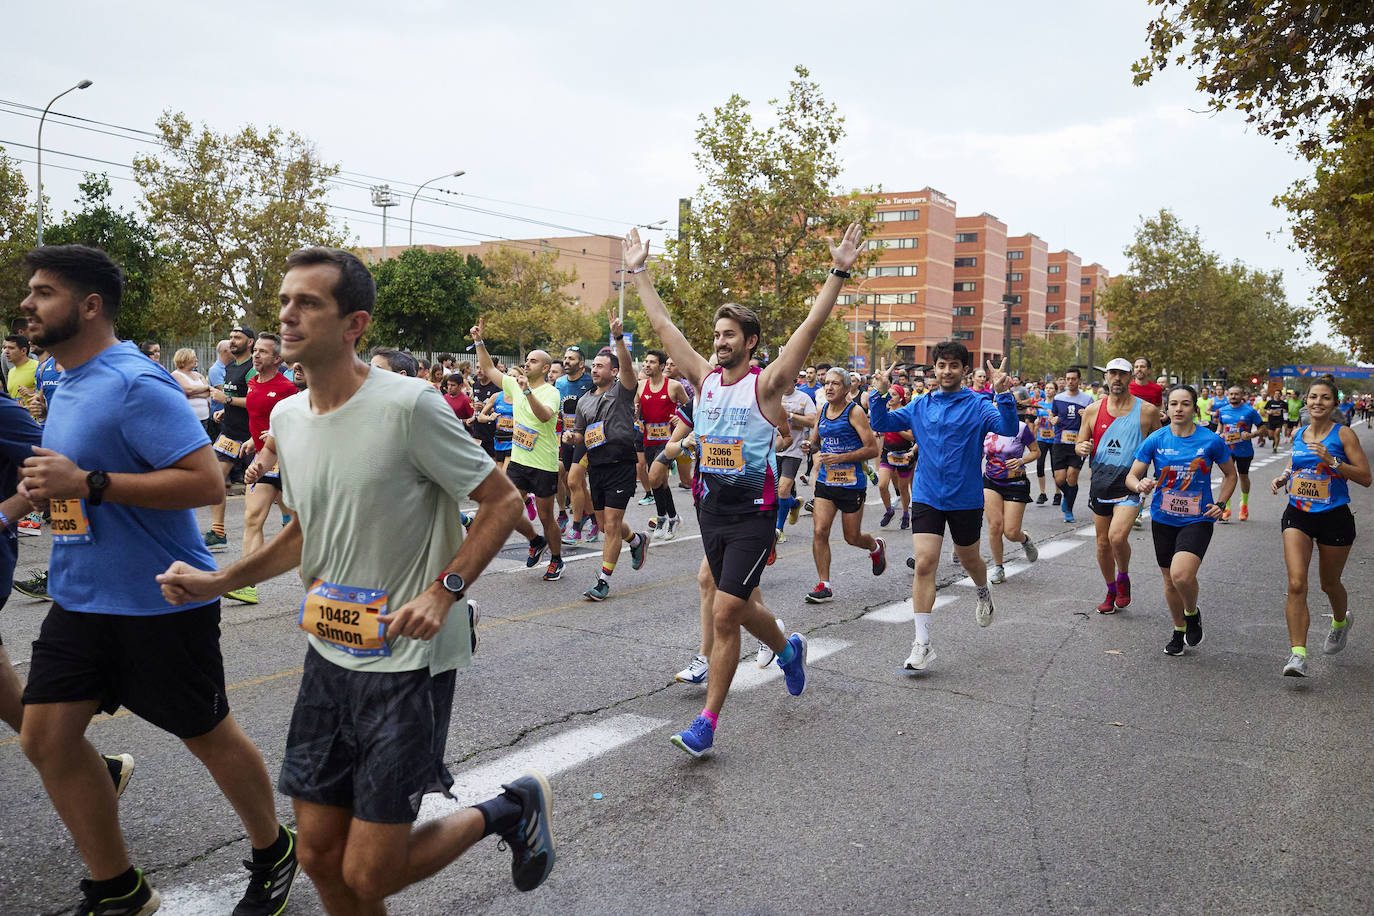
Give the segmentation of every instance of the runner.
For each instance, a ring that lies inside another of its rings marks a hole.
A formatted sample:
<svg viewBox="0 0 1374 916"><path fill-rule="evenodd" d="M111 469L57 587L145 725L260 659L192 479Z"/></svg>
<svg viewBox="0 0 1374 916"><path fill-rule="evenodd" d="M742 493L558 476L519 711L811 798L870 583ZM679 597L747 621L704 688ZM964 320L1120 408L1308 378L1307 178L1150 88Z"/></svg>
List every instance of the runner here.
<svg viewBox="0 0 1374 916"><path fill-rule="evenodd" d="M6 378L6 385L9 396L27 408L37 389L36 374L40 362L30 357L30 339L22 334L12 333L4 338L4 354L10 365Z"/></svg>
<svg viewBox="0 0 1374 916"><path fill-rule="evenodd" d="M56 528L51 560L51 608L33 645L20 740L92 876L81 884L80 914L152 913L161 901L141 871L132 867L125 848L109 768L83 736L96 712L113 712L121 705L157 727L175 735L200 759L239 816L252 844L249 886L234 912L240 916L281 912L297 868L293 834L279 824L263 758L230 714L219 642L219 592L167 606L153 581L170 557L190 569L213 569L214 563L197 531L193 508L223 501L224 482L208 440L180 388L166 371L113 333L123 294L123 271L103 252L82 245L40 247L25 255L30 293L21 305L31 333L66 370L52 397L43 442L24 463L20 492L36 505L48 505Z"/></svg>
<svg viewBox="0 0 1374 916"><path fill-rule="evenodd" d="M678 479L678 488L692 491L692 456L685 451L681 451L677 459L676 468ZM678 382L682 385L687 395L689 403L695 399L695 389L691 382L685 378L670 357L666 362L664 372L665 376Z"/></svg>
<svg viewBox="0 0 1374 916"><path fill-rule="evenodd" d="M1213 423L1213 401L1206 386L1202 386L1198 391L1196 414L1196 423L1203 428L1211 430Z"/></svg>
<svg viewBox="0 0 1374 916"><path fill-rule="evenodd" d="M647 553L649 534L633 532L624 521L625 510L636 489L636 465L634 415L638 380L624 337L621 320L612 312L609 319L610 332L616 344L616 353L598 354L592 365L591 378L594 387L576 402L572 439L575 449L585 451L592 509L596 514L596 523L605 535L602 548L602 566L596 582L583 595L590 600L601 601L609 595L610 580L618 562L622 541L630 547L633 570L643 567Z"/></svg>
<svg viewBox="0 0 1374 916"><path fill-rule="evenodd" d="M1268 428L1269 437L1272 441L1272 453L1277 453L1284 431L1285 416L1288 410L1287 400L1281 397L1281 392L1276 390L1264 403L1264 413Z"/></svg>
<svg viewBox="0 0 1374 916"><path fill-rule="evenodd" d="M689 728L671 738L674 745L697 757L710 753L720 713L741 654L739 627L743 626L775 652L790 694L799 695L805 687L806 639L796 632L784 640L773 617L762 607L758 586L767 557L775 549L776 469L773 446L776 431L772 417L781 414L781 398L831 314L843 283L857 258L860 228L853 223L838 246L831 245L833 269L805 319L766 370L751 372L747 361L761 340L758 316L746 307L726 303L715 312L713 345L719 365L713 369L676 327L647 273L648 247L633 228L626 237L624 256L653 329L698 393L694 416L699 445L694 487L703 545L717 590L713 602L714 641L709 662L715 676L710 679L705 707Z"/></svg>
<svg viewBox="0 0 1374 916"><path fill-rule="evenodd" d="M988 535L994 565L989 581L991 585L1005 582L1003 558L1003 540L1022 545L1027 561L1034 564L1038 559L1038 550L1027 532L1022 529L1025 509L1030 501L1030 486L1025 470L1027 462L1038 455L1039 450L1030 427L1022 420L1015 436L1003 436L993 432L987 433L983 442L986 463L983 474L984 506L988 522Z"/></svg>
<svg viewBox="0 0 1374 916"><path fill-rule="evenodd" d="M783 395L781 405L788 418L789 446L777 452L778 474L778 502L776 543L780 544L785 541L784 522L796 524L802 503L794 494L800 464L805 455L802 446L817 422L816 406L812 398L793 380ZM799 372L797 378L805 378Z"/></svg>
<svg viewBox="0 0 1374 916"><path fill-rule="evenodd" d="M491 425L493 429L492 448L492 455L498 466L504 471L508 465L512 448L512 439L514 428L514 407L505 397L504 392L498 390L495 394L491 395L477 416L478 420Z"/></svg>
<svg viewBox="0 0 1374 916"><path fill-rule="evenodd" d="M1370 463L1354 431L1334 421L1338 395L1334 379L1328 375L1311 382L1305 399L1310 422L1296 431L1288 469L1270 484L1274 495L1285 485L1290 497L1281 522L1288 579L1285 613L1292 652L1283 670L1284 676L1308 677L1307 640L1311 620L1308 604L1308 576L1313 550L1316 544L1320 584L1331 605L1333 622L1323 645L1323 654L1335 654L1345 649L1352 624L1342 575L1357 532L1350 507L1349 483L1371 486Z"/></svg>
<svg viewBox="0 0 1374 916"><path fill-rule="evenodd" d="M898 504L902 507L900 530L906 530L910 528L911 482L916 461L914 441L909 431L881 433L882 449L879 460L878 479L879 494L884 506L884 512L879 527L886 527L894 516L896 510L889 495L888 488L895 480ZM893 399L888 406L899 408L907 403L906 390L900 385L893 384L891 388Z"/></svg>
<svg viewBox="0 0 1374 916"><path fill-rule="evenodd" d="M687 395L681 384L663 376L663 369L668 357L662 350L650 349L645 355L642 366L645 376L636 396L636 409L643 432L643 458L646 467L658 457L671 435L671 419L678 406L687 401ZM667 540L675 538L681 521L677 514L671 490L666 483L652 491L657 514L652 527L656 538Z"/></svg>
<svg viewBox="0 0 1374 916"><path fill-rule="evenodd" d="M1035 405L1037 458L1036 466L1039 494L1036 500L1036 505L1043 505L1047 502L1045 466L1050 454L1054 438L1054 426L1051 420L1053 414L1052 401L1059 391L1056 382L1050 381L1045 384L1043 394ZM1053 500L1053 506L1059 506L1061 502L1061 495L1056 482ZM1054 482L1054 474L1052 469L1050 479Z"/></svg>
<svg viewBox="0 0 1374 916"><path fill-rule="evenodd" d="M1078 437L1075 450L1080 457L1091 457L1091 470L1089 507L1093 511L1098 565L1106 583L1107 595L1097 608L1100 614L1111 614L1128 606L1131 600L1129 565L1131 556L1130 535L1140 509L1140 497L1126 486L1126 478L1138 449L1144 439L1161 427L1157 406L1129 392L1131 364L1119 357L1108 362L1105 372L1106 398L1087 407L1080 416L1085 432ZM1136 362L1136 374L1140 372L1143 357Z"/></svg>
<svg viewBox="0 0 1374 916"><path fill-rule="evenodd" d="M534 772L516 779L493 799L414 828L423 793L446 792L453 782L443 761L457 669L469 663L470 622L451 608L498 552L519 513L520 499L504 475L485 457L434 388L427 383L372 369L356 357L355 345L370 323L375 286L364 264L347 251L313 248L292 253L282 283L280 317L285 355L305 365L309 393L288 401L272 416L286 500L296 517L272 542L227 569L206 573L176 562L159 578L168 601L191 600L299 568L303 582L311 582L299 614L309 642L278 786L293 802L300 834L300 858L329 914L385 913L384 898L445 868L482 837L498 833L512 850L512 874L517 889L530 890L542 883L556 860L549 824L552 795L546 779ZM458 500L472 497L481 507L466 538L458 521Z"/></svg>
<svg viewBox="0 0 1374 916"><path fill-rule="evenodd" d="M226 487L234 470L244 471L251 460L252 446L246 402L249 374L253 367L251 350L258 335L250 328L241 324L234 328L229 337L229 349L232 361L225 366L223 383L211 391L211 399L220 407L219 432L213 447ZM227 550L225 527L226 500L222 498L211 507L211 529L203 535L203 543L211 553Z"/></svg>
<svg viewBox="0 0 1374 916"><path fill-rule="evenodd" d="M1301 411L1304 405L1302 399L1298 398L1296 390L1286 390L1286 399L1285 430L1290 446L1293 441L1295 432L1300 422Z"/></svg>
<svg viewBox="0 0 1374 916"><path fill-rule="evenodd" d="M981 628L991 625L995 608L986 579L987 568L978 551L983 515L981 472L984 436L989 432L1011 436L1021 428L1004 358L999 366L988 365L994 396L992 401L962 386L970 366L968 349L956 340L938 343L932 353L939 388L894 412L887 411L888 379L880 374L876 396L871 399L870 422L876 432L910 431L917 447L917 466L913 481L912 504L913 559L907 564L915 570L912 588L915 634L911 652L904 665L907 670L924 670L936 657L931 645L930 625L936 587L935 578L947 526L959 560L977 588L976 620Z"/></svg>
<svg viewBox="0 0 1374 916"><path fill-rule="evenodd" d="M1254 454L1254 447L1251 440L1261 435L1264 425L1262 418L1250 405L1246 404L1240 386L1232 386L1227 392L1228 401L1214 410L1221 436L1231 450L1239 476L1241 492L1240 522L1248 520L1248 502L1250 490L1249 468ZM1221 521L1228 523L1232 515L1228 499L1225 503Z"/></svg>
<svg viewBox="0 0 1374 916"><path fill-rule="evenodd" d="M1144 355L1135 359L1128 387L1128 393L1157 407L1161 407L1163 400L1163 386L1160 382L1151 380L1152 368L1150 359ZM1118 361L1125 363L1124 359Z"/></svg>
<svg viewBox="0 0 1374 916"><path fill-rule="evenodd" d="M1173 631L1164 651L1171 656L1183 655L1186 647L1196 647L1204 640L1198 603L1198 571L1212 537L1215 521L1221 517L1222 505L1236 487L1237 475L1231 453L1220 436L1196 425L1197 397L1190 385L1174 385L1167 393L1166 409L1170 425L1152 432L1137 448L1124 484L1127 489L1145 498L1153 494L1151 509L1152 533L1157 563L1163 576L1165 598L1173 621ZM1218 466L1223 474L1220 501L1212 501L1211 467Z"/></svg>
<svg viewBox="0 0 1374 916"><path fill-rule="evenodd" d="M1051 403L1054 438L1051 448L1051 464L1056 489L1063 497L1061 507L1065 523L1075 522L1073 510L1078 490L1078 480L1083 458L1077 453L1076 446L1081 426L1081 412L1094 402L1094 398L1079 388L1081 376L1077 368L1069 368L1065 374L1065 390L1056 394Z"/></svg>
<svg viewBox="0 0 1374 916"><path fill-rule="evenodd" d="M812 551L819 579L818 585L806 596L807 603L823 603L833 599L830 576L831 556L830 537L836 511L842 514L842 530L846 543L868 551L874 576L881 575L886 569L885 541L861 531L867 482L862 470L863 462L879 455L881 448L859 404L849 399L843 369L833 368L826 373L823 387L824 399L815 427L802 449L818 454L819 471L816 479Z"/></svg>
<svg viewBox="0 0 1374 916"><path fill-rule="evenodd" d="M494 365L486 349L483 336L484 318L480 318L470 331L481 367L494 383L501 385L505 400L512 404L512 449L506 472L527 502L527 517L517 520L516 530L530 542L526 568L537 566L546 550L550 551L550 561L543 576L545 582L561 579L564 565L561 555L561 537L554 510L558 471L558 448L555 430L558 418L559 392L546 380L551 360L547 352L537 349L527 355L524 368L503 372ZM530 496L544 533L536 534L528 513Z"/></svg>
<svg viewBox="0 0 1374 916"><path fill-rule="evenodd" d="M561 504L558 522L564 545L572 546L581 543L584 525L588 522L596 524L589 510L590 498L587 482L588 473L583 461L586 450L571 443L578 399L593 388L593 378L587 370L585 358L579 346L569 346L565 351L563 358L564 373L555 383L560 399L562 433L559 455L559 492ZM566 531L569 520L568 509L572 510L572 532Z"/></svg>

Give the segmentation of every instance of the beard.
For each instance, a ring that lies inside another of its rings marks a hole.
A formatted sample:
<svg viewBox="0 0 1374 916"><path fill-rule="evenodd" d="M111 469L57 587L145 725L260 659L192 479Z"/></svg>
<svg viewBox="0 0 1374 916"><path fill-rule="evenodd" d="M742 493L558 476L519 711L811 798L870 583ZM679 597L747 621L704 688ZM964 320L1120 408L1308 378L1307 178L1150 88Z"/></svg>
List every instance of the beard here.
<svg viewBox="0 0 1374 916"><path fill-rule="evenodd" d="M742 351L731 350L724 353L717 349L717 363L722 369L729 370L735 368L747 358Z"/></svg>
<svg viewBox="0 0 1374 916"><path fill-rule="evenodd" d="M62 319L56 322L45 322L37 331L31 331L29 337L32 342L46 349L70 340L79 334L81 327L76 308L71 308Z"/></svg>

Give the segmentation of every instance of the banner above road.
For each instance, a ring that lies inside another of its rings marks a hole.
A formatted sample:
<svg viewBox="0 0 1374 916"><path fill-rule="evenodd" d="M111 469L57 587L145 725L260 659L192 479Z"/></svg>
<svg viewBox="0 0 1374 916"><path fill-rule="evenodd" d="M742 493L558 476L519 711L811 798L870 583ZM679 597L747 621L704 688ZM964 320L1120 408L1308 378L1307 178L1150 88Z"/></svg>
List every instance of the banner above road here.
<svg viewBox="0 0 1374 916"><path fill-rule="evenodd" d="M1284 365L1274 368L1270 368L1268 374L1270 378L1300 377L1305 378L1312 378L1324 375L1329 375L1339 379L1369 379L1374 378L1374 367L1344 366L1314 365Z"/></svg>

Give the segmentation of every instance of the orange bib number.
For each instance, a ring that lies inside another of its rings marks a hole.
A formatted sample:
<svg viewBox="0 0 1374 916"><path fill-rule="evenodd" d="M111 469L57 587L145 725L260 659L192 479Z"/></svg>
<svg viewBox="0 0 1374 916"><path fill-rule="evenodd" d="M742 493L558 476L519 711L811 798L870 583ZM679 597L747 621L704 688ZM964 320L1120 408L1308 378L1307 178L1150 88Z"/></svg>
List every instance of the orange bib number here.
<svg viewBox="0 0 1374 916"><path fill-rule="evenodd" d="M502 431L511 432L514 428L514 420L512 415L498 415L497 428Z"/></svg>
<svg viewBox="0 0 1374 916"><path fill-rule="evenodd" d="M700 465L703 471L717 474L735 476L743 475L745 471L745 460L743 454L743 439L738 437L704 436L701 439Z"/></svg>
<svg viewBox="0 0 1374 916"><path fill-rule="evenodd" d="M605 442L604 421L600 421L590 424L586 429L584 435L584 442L587 449L592 449L602 446Z"/></svg>
<svg viewBox="0 0 1374 916"><path fill-rule="evenodd" d="M665 422L661 423L651 423L646 423L646 428L645 437L647 441L654 442L665 442L669 440L671 434L669 423Z"/></svg>
<svg viewBox="0 0 1374 916"><path fill-rule="evenodd" d="M1061 442L1064 444L1075 444L1078 439L1078 431L1064 431L1061 436Z"/></svg>
<svg viewBox="0 0 1374 916"><path fill-rule="evenodd" d="M857 482L856 469L853 464L837 464L827 466L826 473L826 484L834 486L853 486Z"/></svg>
<svg viewBox="0 0 1374 916"><path fill-rule="evenodd" d="M51 519L51 527L54 543L61 544L92 544L92 535L84 501L79 499L53 499L48 503Z"/></svg>
<svg viewBox="0 0 1374 916"><path fill-rule="evenodd" d="M1305 472L1298 472L1289 480L1289 491L1295 498L1308 501L1325 503L1330 501L1330 477L1315 475Z"/></svg>
<svg viewBox="0 0 1374 916"><path fill-rule="evenodd" d="M1197 517L1202 515L1201 502L1201 494L1191 494L1181 491L1164 488L1161 492L1161 508L1166 512L1173 515L1183 517Z"/></svg>
<svg viewBox="0 0 1374 916"><path fill-rule="evenodd" d="M234 440L225 435L221 435L214 444L213 450L223 455L236 459L240 456L245 443Z"/></svg>
<svg viewBox="0 0 1374 916"><path fill-rule="evenodd" d="M1233 445L1239 443L1241 440L1241 435L1239 431L1226 430L1223 435L1224 442L1228 445Z"/></svg>
<svg viewBox="0 0 1374 916"><path fill-rule="evenodd" d="M316 578L303 600L298 623L303 630L343 651L356 656L390 656L391 650L385 639L385 625L379 622L378 616L387 612L387 591L355 588L333 584Z"/></svg>
<svg viewBox="0 0 1374 916"><path fill-rule="evenodd" d="M536 443L539 435L539 431L522 424L515 424L512 439L514 445L526 451L530 451L534 449Z"/></svg>
<svg viewBox="0 0 1374 916"><path fill-rule="evenodd" d="M909 450L904 452L889 452L886 462L889 466L897 468L903 468L910 465L912 458L912 451Z"/></svg>

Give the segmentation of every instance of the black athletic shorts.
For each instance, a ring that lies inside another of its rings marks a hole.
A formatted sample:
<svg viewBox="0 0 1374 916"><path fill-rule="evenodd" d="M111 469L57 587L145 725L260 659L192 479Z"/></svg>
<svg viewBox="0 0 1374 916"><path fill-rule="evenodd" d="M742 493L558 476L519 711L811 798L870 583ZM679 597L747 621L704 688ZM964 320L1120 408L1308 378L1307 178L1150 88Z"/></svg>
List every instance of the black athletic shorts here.
<svg viewBox="0 0 1374 916"><path fill-rule="evenodd" d="M956 546L965 547L977 544L980 538L983 516L983 508L960 510L939 510L927 504L917 502L912 504L911 515L911 530L913 534L934 534L943 537L947 525L952 541Z"/></svg>
<svg viewBox="0 0 1374 916"><path fill-rule="evenodd" d="M777 456L778 475L779 479L786 478L795 480L799 472L801 460L801 456Z"/></svg>
<svg viewBox="0 0 1374 916"><path fill-rule="evenodd" d="M1053 443L1051 447L1051 468L1055 471L1071 468L1081 469L1085 459L1076 453L1076 444Z"/></svg>
<svg viewBox="0 0 1374 916"><path fill-rule="evenodd" d="M506 471L508 478L515 487L523 493L529 493L538 498L549 498L556 494L558 486L558 475L556 471L547 471L516 463L512 460L507 466Z"/></svg>
<svg viewBox="0 0 1374 916"><path fill-rule="evenodd" d="M212 449L219 462L226 464L241 471L246 469L252 462L254 455L248 448L251 440L247 440L239 443L239 453L237 457L228 454L216 447L218 442L218 438L212 441Z"/></svg>
<svg viewBox="0 0 1374 916"><path fill-rule="evenodd" d="M229 712L220 645L220 601L187 610L140 616L70 612L54 601L33 645L29 678L22 698L26 705L97 700L99 710L111 714L122 705L141 718L181 739L195 738L212 731Z"/></svg>
<svg viewBox="0 0 1374 916"><path fill-rule="evenodd" d="M1158 566L1162 569L1170 568L1174 555L1179 552L1189 552L1200 558L1204 558L1213 533L1214 524L1210 521L1178 525L1166 524L1155 518L1151 525L1154 547Z"/></svg>
<svg viewBox="0 0 1374 916"><path fill-rule="evenodd" d="M984 474L982 482L983 488L995 492L1006 502L1029 503L1031 500L1029 480L1025 477L1016 478L1003 481L993 479Z"/></svg>
<svg viewBox="0 0 1374 916"><path fill-rule="evenodd" d="M588 480L593 510L613 509L624 510L636 492L637 476L637 463L633 461L624 461L601 465L593 465L588 467Z"/></svg>
<svg viewBox="0 0 1374 916"><path fill-rule="evenodd" d="M1120 502L1104 502L1095 496L1090 496L1088 503L1090 509L1095 515L1109 518L1113 516L1115 509L1119 506L1130 506L1138 511L1141 503L1139 495L1133 493L1129 498Z"/></svg>
<svg viewBox="0 0 1374 916"><path fill-rule="evenodd" d="M825 499L831 501L841 513L850 514L861 511L864 505L866 494L866 488L857 488L834 486L823 483L817 483L814 488L814 496L818 499Z"/></svg>
<svg viewBox="0 0 1374 916"><path fill-rule="evenodd" d="M1354 517L1348 505L1343 505L1320 512L1307 512L1294 507L1290 502L1282 517L1281 530L1295 529L1304 533L1319 545L1335 547L1348 547L1352 545L1356 536Z"/></svg>
<svg viewBox="0 0 1374 916"><path fill-rule="evenodd" d="M1241 475L1248 475L1250 468L1253 456L1248 456L1242 457L1233 455L1233 460L1236 466L1237 473Z"/></svg>
<svg viewBox="0 0 1374 916"><path fill-rule="evenodd" d="M302 678L292 716L277 789L293 799L350 810L357 819L377 823L412 823L417 818L423 795L432 792L448 793L454 781L443 760L456 681L456 670L432 676L427 668L400 672L355 671L333 663L311 646L307 651Z"/></svg>
<svg viewBox="0 0 1374 916"><path fill-rule="evenodd" d="M1284 425L1286 429L1291 430L1296 428L1298 424L1298 421L1289 419L1284 419Z"/></svg>
<svg viewBox="0 0 1374 916"><path fill-rule="evenodd" d="M584 444L567 444L565 443L560 445L559 458L561 464L565 470L571 468L571 466L580 462L586 454L586 449Z"/></svg>
<svg viewBox="0 0 1374 916"><path fill-rule="evenodd" d="M773 550L775 538L776 510L770 510L737 515L716 514L697 507L697 514L705 554L713 578L719 590L746 601L759 584L769 553Z"/></svg>

